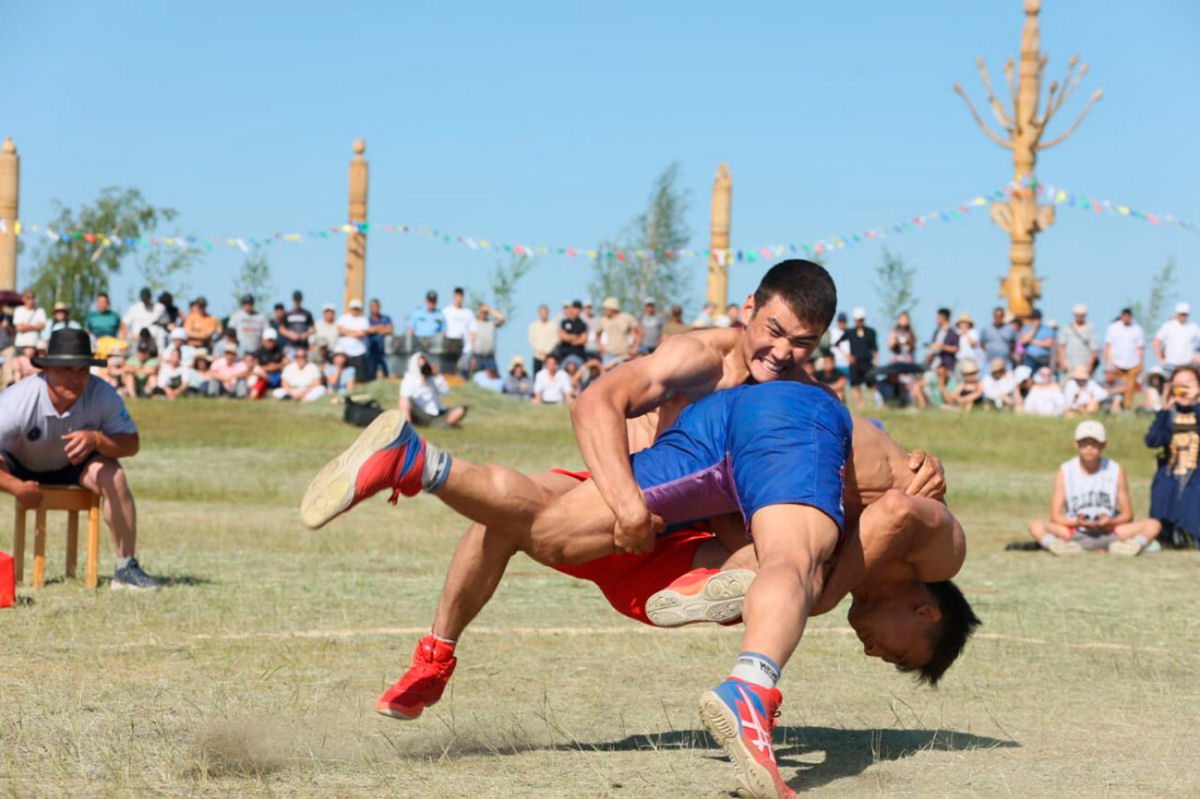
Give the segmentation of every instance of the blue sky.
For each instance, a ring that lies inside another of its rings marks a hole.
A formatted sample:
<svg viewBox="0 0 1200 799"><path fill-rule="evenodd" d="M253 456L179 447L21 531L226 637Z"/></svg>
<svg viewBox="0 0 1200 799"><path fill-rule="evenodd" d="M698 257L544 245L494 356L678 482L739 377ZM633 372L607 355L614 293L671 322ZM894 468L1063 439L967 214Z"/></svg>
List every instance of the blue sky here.
<svg viewBox="0 0 1200 799"><path fill-rule="evenodd" d="M178 208L182 233L251 237L325 227L345 221L346 166L354 137L365 138L371 169L370 219L374 224L423 225L487 239L582 248L616 232L644 206L652 179L674 159L691 196L693 247L706 246L709 188L719 161L728 161L734 179L733 247L813 240L899 221L993 190L1010 177L1010 157L979 132L950 86L958 80L982 105L974 58L984 56L1000 84L1000 65L1018 49L1022 3L680 3L478 4L408 3L324 7L293 4L32 3L2 0L0 134L12 134L22 157L21 216L27 225L47 221L55 198L73 207L110 185L139 187L152 202ZM1146 3L1047 0L1041 16L1043 49L1055 78L1076 50L1092 69L1052 129L1069 124L1091 90L1103 87L1106 95L1072 139L1041 156L1039 179L1140 209L1200 220L1200 84L1200 5L1182 0ZM1147 277L1170 256L1177 260L1179 296L1200 302L1200 234L1063 208L1036 250L1047 316L1066 319L1071 303L1085 299L1102 318L1147 292ZM917 269L918 331L927 335L933 310L941 303L983 314L995 303L996 281L1007 269L1007 238L980 213L970 218L893 238L888 244ZM415 307L426 288L483 287L496 256L409 235L378 232L368 238L368 291L396 315ZM340 300L344 243L337 238L270 250L277 295L302 286L313 304ZM583 294L591 265L582 258L543 257L518 294L524 308L500 343L506 353L524 350L524 328L535 304ZM871 284L881 248L873 243L837 252L830 262L845 307L879 305ZM223 311L242 252L218 247L188 279ZM762 263L734 265L730 290L744 296L761 276ZM696 259L689 313L703 296L704 263ZM122 296L138 282L131 267L114 285Z"/></svg>

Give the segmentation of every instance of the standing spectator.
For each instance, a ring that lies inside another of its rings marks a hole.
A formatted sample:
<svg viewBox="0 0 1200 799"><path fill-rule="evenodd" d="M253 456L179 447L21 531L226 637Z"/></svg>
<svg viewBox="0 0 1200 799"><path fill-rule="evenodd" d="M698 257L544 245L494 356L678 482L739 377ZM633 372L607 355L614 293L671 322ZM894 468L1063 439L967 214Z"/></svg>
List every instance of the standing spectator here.
<svg viewBox="0 0 1200 799"><path fill-rule="evenodd" d="M727 307L725 317L728 321L727 325L722 325L725 326L739 328L744 326L741 317L741 306L735 303L730 303Z"/></svg>
<svg viewBox="0 0 1200 799"><path fill-rule="evenodd" d="M61 302L57 302L53 307L51 314L51 319L48 329L50 335L61 329L81 329L80 324L69 318L70 314L70 310L66 303Z"/></svg>
<svg viewBox="0 0 1200 799"><path fill-rule="evenodd" d="M701 312L692 322L692 328L709 328L716 326L716 304L712 302L706 302Z"/></svg>
<svg viewBox="0 0 1200 799"><path fill-rule="evenodd" d="M545 358L554 350L558 342L558 328L549 318L548 307L544 303L537 308L537 319L528 326L528 341L533 353L533 368L535 373L540 370Z"/></svg>
<svg viewBox="0 0 1200 799"><path fill-rule="evenodd" d="M463 404L444 409L440 398L449 391L448 385L433 363L425 354L418 352L411 356L406 372L401 382L399 394L399 409L407 421L418 426L454 427L458 425L466 415L468 408Z"/></svg>
<svg viewBox="0 0 1200 799"><path fill-rule="evenodd" d="M898 314L895 325L889 334L888 343L888 349L893 354L892 362L910 363L914 361L916 346L916 336L911 326L910 315L903 311Z"/></svg>
<svg viewBox="0 0 1200 799"><path fill-rule="evenodd" d="M983 396L982 382L978 379L979 367L972 358L964 358L959 361L959 370L963 381L953 389L944 393L943 400L948 407L961 411L968 411L981 401Z"/></svg>
<svg viewBox="0 0 1200 799"><path fill-rule="evenodd" d="M1089 375L1094 371L1098 347L1096 335L1093 325L1086 320L1087 306L1081 302L1072 307L1073 319L1071 324L1064 326L1058 333L1058 361L1060 368L1072 374L1079 368L1085 368Z"/></svg>
<svg viewBox="0 0 1200 799"><path fill-rule="evenodd" d="M1050 327L1042 323L1042 312L1036 308L1031 311L1028 322L1021 328L1019 340L1024 349L1024 363L1032 369L1036 370L1041 367L1051 365L1051 350L1054 345L1054 333Z"/></svg>
<svg viewBox="0 0 1200 799"><path fill-rule="evenodd" d="M1200 328L1195 323L1188 321L1190 306L1185 302L1180 302L1174 308L1174 318L1161 325L1152 342L1152 347L1158 361L1169 373L1180 366L1191 364L1196 356L1197 350L1200 346Z"/></svg>
<svg viewBox="0 0 1200 799"><path fill-rule="evenodd" d="M391 376L386 358L386 337L393 334L394 328L391 317L382 313L379 299L374 298L369 302L368 333L366 340L367 351L365 356L368 381L376 378L381 369L385 378Z"/></svg>
<svg viewBox="0 0 1200 799"><path fill-rule="evenodd" d="M274 328L268 328L263 334L261 347L255 354L260 373L266 383L266 389L273 389L281 387L282 373L287 364L287 360L278 343L278 334Z"/></svg>
<svg viewBox="0 0 1200 799"><path fill-rule="evenodd" d="M1194 366L1180 366L1172 377L1163 410L1157 412L1145 437L1146 446L1161 449L1158 459L1158 466L1151 485L1150 517L1161 522L1163 531L1159 539L1167 546L1200 548L1200 480L1196 479L1200 447L1197 412L1200 408L1200 373Z"/></svg>
<svg viewBox="0 0 1200 799"><path fill-rule="evenodd" d="M435 337L446 332L446 319L443 313L437 309L437 292L433 290L428 290L425 296L424 305L414 311L410 316L407 328L407 334L412 340L409 348L414 351L431 352L435 351Z"/></svg>
<svg viewBox="0 0 1200 799"><path fill-rule="evenodd" d="M180 365L180 352L176 349L167 349L163 355L155 379L154 387L150 393L155 394L160 394L173 401L183 394L188 388L189 369Z"/></svg>
<svg viewBox="0 0 1200 799"><path fill-rule="evenodd" d="M654 352L660 341L663 333L664 319L656 314L656 301L648 296L644 301L643 314L639 320L643 333L639 353L646 354Z"/></svg>
<svg viewBox="0 0 1200 799"><path fill-rule="evenodd" d="M870 397L874 388L872 370L878 363L878 349L876 331L865 324L865 309L856 306L851 315L854 322L854 328L848 336L851 357L850 372L850 382L855 405L863 406L862 386L866 385Z"/></svg>
<svg viewBox="0 0 1200 799"><path fill-rule="evenodd" d="M508 372L504 379L503 393L525 399L531 398L533 393L533 382L526 370L522 356L514 356L509 363Z"/></svg>
<svg viewBox="0 0 1200 799"><path fill-rule="evenodd" d="M1020 333L1023 326L1022 320L1010 314L1006 314L1007 323L1012 331L1013 340L1012 361L1015 368L1023 368L1029 370L1032 376L1032 370L1025 362L1025 348L1020 339Z"/></svg>
<svg viewBox="0 0 1200 799"><path fill-rule="evenodd" d="M451 304L442 309L442 313L445 319L445 337L441 361L443 374L449 374L459 370L460 359L465 363L463 357L466 352L469 341L469 331L475 316L464 304L464 291L460 286L453 289Z"/></svg>
<svg viewBox="0 0 1200 799"><path fill-rule="evenodd" d="M1064 397L1068 416L1080 414L1093 414L1099 412L1100 406L1109 397L1108 392L1091 378L1091 373L1086 366L1081 365L1074 368L1064 389Z"/></svg>
<svg viewBox="0 0 1200 799"><path fill-rule="evenodd" d="M1078 423L1074 434L1077 457L1062 463L1056 475L1052 496L1049 522L1034 520L1029 523L1029 532L1045 549L1058 556L1079 554L1085 551L1106 551L1111 554L1135 556L1159 534L1161 525L1152 518L1134 523L1126 475L1117 463L1101 456L1106 444L1106 430L1099 421L1089 420Z"/></svg>
<svg viewBox="0 0 1200 799"><path fill-rule="evenodd" d="M577 300L572 303L565 304L563 317L559 323L559 329L557 333L559 341L554 351L558 361L564 362L568 359L574 359L581 366L586 357L587 325L580 317L582 309L582 302Z"/></svg>
<svg viewBox="0 0 1200 799"><path fill-rule="evenodd" d="M272 313L272 317L268 324L268 328L274 330L277 335L277 340L283 338L286 342L286 337L282 336L280 331L286 328L286 311L285 306L281 303L277 303L273 305Z"/></svg>
<svg viewBox="0 0 1200 799"><path fill-rule="evenodd" d="M241 308L230 316L227 326L236 332L237 340L238 354L242 355L248 352L257 352L261 345L264 332L268 326L266 318L255 309L255 298L251 295L246 293L241 299Z"/></svg>
<svg viewBox="0 0 1200 799"><path fill-rule="evenodd" d="M535 376L531 401L537 403L557 404L572 399L572 387L570 379L566 372L558 369L557 357L552 353L545 358L544 366Z"/></svg>
<svg viewBox="0 0 1200 799"><path fill-rule="evenodd" d="M489 366L498 371L496 359L496 330L505 323L506 318L502 312L482 302L477 311L476 318L473 322L469 334L470 338L471 358L473 370L486 370Z"/></svg>
<svg viewBox="0 0 1200 799"><path fill-rule="evenodd" d="M604 317L600 323L600 345L603 364L606 369L628 360L640 348L642 333L641 328L631 314L621 311L619 301L614 297L607 297L602 304Z"/></svg>
<svg viewBox="0 0 1200 799"><path fill-rule="evenodd" d="M347 358L344 352L333 351L328 362L323 366L323 376L329 391L339 396L344 396L354 391L355 381L355 370L353 366L347 365Z"/></svg>
<svg viewBox="0 0 1200 799"><path fill-rule="evenodd" d="M335 351L345 353L348 365L354 368L356 380L361 383L369 382L374 379L374 375L369 374L366 360L367 348L366 343L369 327L369 321L363 314L363 305L360 299L352 299L348 306L349 310L338 318L337 327L339 338Z"/></svg>
<svg viewBox="0 0 1200 799"><path fill-rule="evenodd" d="M294 351L298 346L308 349L310 340L314 333L314 320L312 315L303 305L303 293L299 290L295 290L292 295L293 307L285 313L283 324L278 327L277 331L282 338L281 342L285 356L289 358L293 357Z"/></svg>
<svg viewBox="0 0 1200 799"><path fill-rule="evenodd" d="M959 348L957 354L957 360L960 364L963 359L970 359L975 362L977 368L982 356L982 346L977 332L974 327L971 315L967 311L963 311L958 314L955 324L959 339Z"/></svg>
<svg viewBox="0 0 1200 799"><path fill-rule="evenodd" d="M188 343L195 347L208 347L213 344L213 340L220 330L220 321L207 312L207 299L203 296L199 296L194 300L184 321L183 326L188 338Z"/></svg>
<svg viewBox="0 0 1200 799"><path fill-rule="evenodd" d="M222 355L211 367L210 372L211 377L219 383L221 396L244 398L247 392L246 379L249 374L249 370L245 362L238 358L236 348L227 347Z"/></svg>
<svg viewBox="0 0 1200 799"><path fill-rule="evenodd" d="M945 367L951 373L955 370L959 346L958 332L950 325L950 310L946 308L940 308L936 313L936 325L935 330L927 347L926 366L937 364Z"/></svg>
<svg viewBox="0 0 1200 799"><path fill-rule="evenodd" d="M320 369L309 361L307 348L302 344L296 344L293 349L293 360L283 370L281 376L281 385L272 392L275 399L290 399L302 402L310 402L321 398L325 393L325 388L322 384L322 375Z"/></svg>
<svg viewBox="0 0 1200 799"><path fill-rule="evenodd" d="M1009 361L1007 357L992 357L989 366L989 374L981 380L983 400L990 402L998 409L1009 409L1020 410L1022 405L1020 395L1016 389L1016 382L1013 375L1008 371Z"/></svg>
<svg viewBox="0 0 1200 799"><path fill-rule="evenodd" d="M843 312L839 312L835 319L835 325L830 331L829 346L835 368L849 380L851 357L847 326L847 315Z"/></svg>
<svg viewBox="0 0 1200 799"><path fill-rule="evenodd" d="M15 332L14 343L15 348L19 350L25 347L35 347L47 325L47 318L44 309L36 306L36 295L32 289L26 289L22 295L22 305L13 310L13 324Z"/></svg>
<svg viewBox="0 0 1200 799"><path fill-rule="evenodd" d="M1003 359L1007 364L1012 362L1013 346L1016 334L1010 325L1005 321L1005 310L1001 307L995 307L992 312L992 319L990 324L983 326L979 333L979 337L985 358L990 362L998 358Z"/></svg>
<svg viewBox="0 0 1200 799"><path fill-rule="evenodd" d="M96 297L93 310L86 315L84 322L84 328L96 339L108 337L119 338L125 338L126 334L124 330L120 316L115 312L111 310L108 293L100 292Z"/></svg>
<svg viewBox="0 0 1200 799"><path fill-rule="evenodd" d="M1144 334L1140 325L1133 321L1132 310L1124 307L1116 320L1109 324L1106 331L1104 347L1104 367L1112 372L1113 381L1121 384L1121 394L1122 408L1126 411L1131 411L1133 397L1136 391L1138 378L1144 366Z"/></svg>
<svg viewBox="0 0 1200 799"><path fill-rule="evenodd" d="M155 323L166 333L182 324L183 317L179 310L173 302L173 296L170 292L164 291L160 293L157 302L164 310Z"/></svg>
<svg viewBox="0 0 1200 799"><path fill-rule="evenodd" d="M689 332L692 328L683 321L682 316L683 311L681 305L672 305L670 312L670 316L663 327L662 336L666 337L683 334Z"/></svg>
<svg viewBox="0 0 1200 799"><path fill-rule="evenodd" d="M314 331L312 339L312 346L315 351L320 354L323 361L331 358L337 347L337 342L340 337L335 320L335 308L333 304L325 303L322 308L322 318L314 323Z"/></svg>
<svg viewBox="0 0 1200 799"><path fill-rule="evenodd" d="M1041 416L1062 416L1066 410L1066 401L1064 393L1058 383L1053 380L1053 376L1049 366L1042 366L1035 371L1033 377L1033 384L1023 403L1023 411L1029 414Z"/></svg>
<svg viewBox="0 0 1200 799"><path fill-rule="evenodd" d="M587 341L585 345L585 354L586 360L599 359L599 333L600 319L595 316L592 300L587 300L584 304L583 312L581 317L587 325Z"/></svg>
<svg viewBox="0 0 1200 799"><path fill-rule="evenodd" d="M139 293L139 301L132 304L123 317L123 321L126 331L131 343L136 341L142 330L149 330L154 327L166 311L161 304L152 301L152 291L147 287L143 287Z"/></svg>

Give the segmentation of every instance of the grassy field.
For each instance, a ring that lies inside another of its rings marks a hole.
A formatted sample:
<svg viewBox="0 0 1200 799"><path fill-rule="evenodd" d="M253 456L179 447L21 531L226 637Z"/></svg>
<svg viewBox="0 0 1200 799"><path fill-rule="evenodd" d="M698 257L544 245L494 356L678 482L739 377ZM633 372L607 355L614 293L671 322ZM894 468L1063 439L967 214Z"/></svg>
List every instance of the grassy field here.
<svg viewBox="0 0 1200 799"><path fill-rule="evenodd" d="M143 437L142 453L126 463L140 512L139 560L168 586L149 597L58 580L35 593L22 586L19 605L0 614L0 794L18 796L272 795L443 797L721 797L734 787L732 769L699 728L695 699L726 674L740 634L734 629L651 630L614 614L596 590L519 558L489 608L459 645L459 668L445 699L416 722L400 723L373 713L374 697L400 674L419 635L428 627L446 563L464 523L425 495L393 509L379 497L319 533L301 527L295 508L312 472L354 436L334 407L194 401L132 403ZM896 440L936 452L946 461L950 505L964 522L971 550L959 580L985 625L938 690L921 689L880 661L864 657L840 610L815 620L780 685L785 698L776 741L784 778L798 790L837 796L1200 796L1200 556L1173 551L1128 560L1099 555L1061 561L1043 553L1004 552L1004 543L1022 538L1028 517L1045 514L1054 467L1070 455L1071 422L932 413L881 415ZM564 409L522 406L464 389L473 410L463 431L436 432L431 438L464 457L504 462L526 470L579 464ZM1111 421L1109 454L1127 466L1138 516L1145 514L1153 459L1140 442L1145 420ZM61 521L54 521L46 574L62 575ZM101 549L101 574L112 573L108 541ZM11 519L10 499L3 499L0 518Z"/></svg>

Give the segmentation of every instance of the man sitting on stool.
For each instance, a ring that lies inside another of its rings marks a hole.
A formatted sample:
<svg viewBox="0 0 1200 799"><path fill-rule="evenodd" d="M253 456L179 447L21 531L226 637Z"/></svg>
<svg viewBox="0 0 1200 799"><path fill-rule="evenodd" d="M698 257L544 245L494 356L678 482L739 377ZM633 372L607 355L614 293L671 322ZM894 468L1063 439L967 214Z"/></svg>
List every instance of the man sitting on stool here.
<svg viewBox="0 0 1200 799"><path fill-rule="evenodd" d="M0 490L13 495L27 507L38 507L42 498L41 485L78 485L103 497L103 519L112 532L116 559L112 588L155 589L158 584L142 570L134 556L136 537L136 509L119 458L136 455L140 447L137 429L115 389L105 381L89 374L90 366L103 366L105 362L93 357L88 333L78 329L62 329L51 335L47 353L32 360L42 372L22 380L0 394Z"/></svg>

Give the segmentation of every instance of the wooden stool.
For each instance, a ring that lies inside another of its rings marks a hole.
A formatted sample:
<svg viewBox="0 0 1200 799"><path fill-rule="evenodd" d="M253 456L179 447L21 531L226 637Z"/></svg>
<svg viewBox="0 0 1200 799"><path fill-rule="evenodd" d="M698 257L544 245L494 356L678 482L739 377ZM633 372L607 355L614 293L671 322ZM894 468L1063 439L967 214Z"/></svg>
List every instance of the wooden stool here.
<svg viewBox="0 0 1200 799"><path fill-rule="evenodd" d="M78 544L78 516L80 511L88 511L86 563L86 587L96 588L99 540L100 496L78 486L41 486L43 502L35 509L34 550L32 580L32 588L42 588L44 581L45 541L46 533L46 513L52 510L68 511L66 558L66 577L74 577ZM21 583L23 576L26 512L31 509L17 501L15 513L13 565L15 583Z"/></svg>

